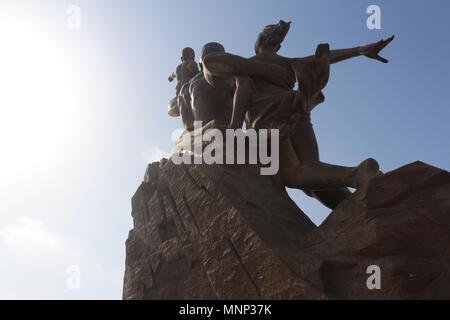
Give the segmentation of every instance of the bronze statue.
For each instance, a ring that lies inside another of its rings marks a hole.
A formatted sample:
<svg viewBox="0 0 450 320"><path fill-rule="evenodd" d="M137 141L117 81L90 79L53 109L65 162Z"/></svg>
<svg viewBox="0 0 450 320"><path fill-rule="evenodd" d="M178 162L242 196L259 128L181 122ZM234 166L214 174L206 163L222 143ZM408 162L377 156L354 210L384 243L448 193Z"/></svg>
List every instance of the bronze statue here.
<svg viewBox="0 0 450 320"><path fill-rule="evenodd" d="M226 128L241 128L245 118L248 127L256 129L280 128L283 138L280 142L280 153L281 163L280 176L286 186L301 189L310 196L314 196L326 206L334 208L351 193L346 187L353 187L363 191L371 178L380 173L378 164L374 159L368 158L356 167L343 167L320 162L318 147L310 117L311 110L325 100L322 90L328 82L330 64L361 55L386 63L387 61L378 54L394 37L367 46L338 50L329 50L329 44L318 45L315 56L300 58L286 58L277 54L291 24L281 21L276 25L270 25L264 28L258 37L255 46L256 55L248 59L227 53L220 43L207 43L202 50L201 65L202 71L186 82L177 91L177 104L186 130L193 130L194 121L202 121L207 127ZM299 85L299 90L292 90L296 81Z"/></svg>
<svg viewBox="0 0 450 320"><path fill-rule="evenodd" d="M180 92L182 87L190 81L199 71L197 63L195 61L195 53L193 49L189 47L187 47L182 50L182 54L181 59L182 63L177 66L176 71L171 74L168 79L171 83L176 77L177 81L176 90L176 95L169 103L168 110L168 114L171 116L176 117L180 115L178 104L178 96Z"/></svg>
<svg viewBox="0 0 450 320"><path fill-rule="evenodd" d="M308 194L317 198L328 207L333 208L350 194L349 190L343 187L352 187L363 190L371 178L379 173L378 163L373 159L367 159L357 167L341 167L320 162L317 143L310 119L310 111L318 104L325 101L321 89L327 84L330 64L361 55L386 63L387 61L378 54L394 37L367 46L330 51L327 44L318 45L316 55L304 58L286 58L277 54L291 24L281 21L276 25L270 25L264 28L259 35L255 45L256 56L247 59L226 53L214 53L203 58L204 72L209 82L214 85L209 79L212 75L218 77L226 75L234 75L243 80L247 63L255 61L268 63L294 71L299 85L299 90L292 90L292 86L288 88L277 85L268 79L254 76L244 81L238 81L234 100L232 121L230 127L241 127L246 114L248 125L253 128L278 128L287 136L281 142L280 150L281 166L281 176L286 186L302 189Z"/></svg>
<svg viewBox="0 0 450 320"><path fill-rule="evenodd" d="M235 77L234 75L216 76L204 70L193 77L187 84L182 87L178 97L178 102L183 124L187 130L192 130L194 121L201 121L205 124L214 123L216 127L227 127L230 122L233 109L234 97L240 95L236 92L240 79L244 79L249 76L260 77L272 83L277 86L287 88L293 85L294 81L288 71L276 65L258 61L252 61L242 58L242 62L245 66L245 70L240 70L242 77ZM206 43L202 50L202 62L205 57L211 54L218 53L224 53L226 49L219 43L216 42Z"/></svg>

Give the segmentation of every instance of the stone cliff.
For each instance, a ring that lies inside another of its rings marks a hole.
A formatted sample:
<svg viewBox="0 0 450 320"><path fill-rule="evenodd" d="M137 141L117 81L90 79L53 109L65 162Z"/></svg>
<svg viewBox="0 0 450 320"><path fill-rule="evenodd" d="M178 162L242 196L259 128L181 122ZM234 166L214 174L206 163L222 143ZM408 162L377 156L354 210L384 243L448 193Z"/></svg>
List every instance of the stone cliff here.
<svg viewBox="0 0 450 320"><path fill-rule="evenodd" d="M144 181L132 198L132 213L134 224L126 243L126 265L123 299L420 299L450 298L450 173L420 162L410 164L372 180L366 198L362 201L356 193L340 204L320 226L316 227L291 199L275 177L259 175L259 167L238 165L176 165L164 159L159 163L149 164ZM374 265L380 268L380 289L369 290L367 286L367 268Z"/></svg>

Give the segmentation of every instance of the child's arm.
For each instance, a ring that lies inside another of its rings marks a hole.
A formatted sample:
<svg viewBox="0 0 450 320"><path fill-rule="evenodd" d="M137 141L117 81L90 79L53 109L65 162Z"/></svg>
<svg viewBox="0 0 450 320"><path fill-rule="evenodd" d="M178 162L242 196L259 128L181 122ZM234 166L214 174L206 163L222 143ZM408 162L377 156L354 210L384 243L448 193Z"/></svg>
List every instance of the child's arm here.
<svg viewBox="0 0 450 320"><path fill-rule="evenodd" d="M168 77L168 81L171 82L176 78L176 72L174 72Z"/></svg>

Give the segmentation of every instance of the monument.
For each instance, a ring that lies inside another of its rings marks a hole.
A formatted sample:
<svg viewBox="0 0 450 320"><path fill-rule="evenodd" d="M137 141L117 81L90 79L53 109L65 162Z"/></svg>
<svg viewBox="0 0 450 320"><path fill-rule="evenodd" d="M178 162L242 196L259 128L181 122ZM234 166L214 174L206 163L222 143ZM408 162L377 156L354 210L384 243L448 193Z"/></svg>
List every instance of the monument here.
<svg viewBox="0 0 450 320"><path fill-rule="evenodd" d="M346 167L320 162L317 142L311 121L311 112L326 99L322 91L327 84L334 63L360 56L387 63L380 53L395 37L360 47L333 50L328 44L319 44L314 55L308 57L288 58L277 54L290 27L290 22L281 21L277 24L266 26L257 37L254 57L245 58L227 52L222 44L210 41L202 48L199 72L193 48L185 48L182 52L182 62L168 81L177 78L176 97L169 102L169 116L180 116L185 130L170 158L149 164L143 182L132 199L133 228L128 236L123 299L353 299L450 298L450 173L418 161L383 175L376 160L369 158L354 167ZM285 187L298 188L334 211L320 226L315 226L288 196ZM263 175L259 169L264 165L263 145L279 162L279 171L273 175ZM197 159L205 156L196 152L206 141L195 142L195 138L206 134L209 154L217 162L175 161L181 155L186 159ZM228 138L232 132L233 144L217 143L223 133ZM236 164L221 159L229 159L230 154L242 160ZM379 279L369 273L382 271L382 287ZM242 144L234 145L235 138L243 137ZM252 148L258 151L252 159ZM353 194L348 187L357 189Z"/></svg>

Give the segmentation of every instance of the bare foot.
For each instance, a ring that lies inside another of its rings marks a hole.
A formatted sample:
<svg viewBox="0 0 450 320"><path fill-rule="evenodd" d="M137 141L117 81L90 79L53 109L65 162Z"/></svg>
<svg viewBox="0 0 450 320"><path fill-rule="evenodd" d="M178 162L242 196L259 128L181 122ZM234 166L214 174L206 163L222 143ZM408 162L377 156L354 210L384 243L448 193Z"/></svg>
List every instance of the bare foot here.
<svg viewBox="0 0 450 320"><path fill-rule="evenodd" d="M360 194L360 198L363 199L366 197L367 189L369 181L376 176L380 175L379 166L378 162L372 158L368 158L362 162L358 167L355 177L356 187Z"/></svg>

